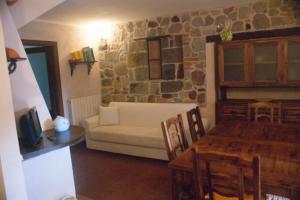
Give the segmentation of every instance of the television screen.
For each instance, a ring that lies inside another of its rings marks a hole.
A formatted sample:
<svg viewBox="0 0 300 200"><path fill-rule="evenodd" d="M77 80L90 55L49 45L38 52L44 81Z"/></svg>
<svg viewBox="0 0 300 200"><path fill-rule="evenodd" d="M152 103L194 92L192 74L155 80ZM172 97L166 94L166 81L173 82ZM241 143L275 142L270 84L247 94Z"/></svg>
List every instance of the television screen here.
<svg viewBox="0 0 300 200"><path fill-rule="evenodd" d="M42 131L38 115L37 111L35 107L33 107L25 114L20 118L20 129L23 136L27 144L34 146L38 144L39 143L41 139L41 135Z"/></svg>

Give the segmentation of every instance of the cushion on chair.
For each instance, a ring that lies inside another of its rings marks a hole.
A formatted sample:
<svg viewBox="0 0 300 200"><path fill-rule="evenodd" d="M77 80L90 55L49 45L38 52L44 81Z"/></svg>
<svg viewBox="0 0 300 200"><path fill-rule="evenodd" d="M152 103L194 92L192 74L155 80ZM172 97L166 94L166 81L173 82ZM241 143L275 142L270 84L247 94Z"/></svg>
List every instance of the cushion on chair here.
<svg viewBox="0 0 300 200"><path fill-rule="evenodd" d="M216 193L214 193L214 200L238 200L238 198L236 197L227 197L220 195ZM251 195L249 195L245 194L244 199L245 200L253 200L253 196Z"/></svg>
<svg viewBox="0 0 300 200"><path fill-rule="evenodd" d="M100 126L93 129L90 132L91 139L102 141L105 141L115 143L132 145L139 146L154 148L166 149L165 148L165 146L162 133L160 128L139 127L131 126L126 126L116 125L114 126Z"/></svg>

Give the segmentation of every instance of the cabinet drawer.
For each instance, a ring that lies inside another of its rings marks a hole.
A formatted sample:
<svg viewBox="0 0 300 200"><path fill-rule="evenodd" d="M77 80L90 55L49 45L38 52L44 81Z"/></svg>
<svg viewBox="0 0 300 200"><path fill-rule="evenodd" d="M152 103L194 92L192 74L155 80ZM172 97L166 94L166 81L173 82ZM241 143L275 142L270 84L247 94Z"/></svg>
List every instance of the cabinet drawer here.
<svg viewBox="0 0 300 200"><path fill-rule="evenodd" d="M220 115L222 120L247 120L247 104L243 103L244 104L230 103L224 103L220 105Z"/></svg>
<svg viewBox="0 0 300 200"><path fill-rule="evenodd" d="M300 122L300 106L294 106L288 105L290 106L284 106L282 112L283 110L283 122L286 123L296 123Z"/></svg>

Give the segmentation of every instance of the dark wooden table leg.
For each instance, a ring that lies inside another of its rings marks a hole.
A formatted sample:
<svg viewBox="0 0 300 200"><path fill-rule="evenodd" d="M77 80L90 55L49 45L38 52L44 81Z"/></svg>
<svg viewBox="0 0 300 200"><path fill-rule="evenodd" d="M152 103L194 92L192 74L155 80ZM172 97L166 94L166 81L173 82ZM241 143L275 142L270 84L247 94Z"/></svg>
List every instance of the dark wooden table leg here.
<svg viewBox="0 0 300 200"><path fill-rule="evenodd" d="M172 169L171 172L172 189L172 200L179 200L179 192L178 188L177 175L177 171Z"/></svg>
<svg viewBox="0 0 300 200"><path fill-rule="evenodd" d="M292 188L291 195L291 200L299 200L300 198L300 188L294 188L293 190Z"/></svg>

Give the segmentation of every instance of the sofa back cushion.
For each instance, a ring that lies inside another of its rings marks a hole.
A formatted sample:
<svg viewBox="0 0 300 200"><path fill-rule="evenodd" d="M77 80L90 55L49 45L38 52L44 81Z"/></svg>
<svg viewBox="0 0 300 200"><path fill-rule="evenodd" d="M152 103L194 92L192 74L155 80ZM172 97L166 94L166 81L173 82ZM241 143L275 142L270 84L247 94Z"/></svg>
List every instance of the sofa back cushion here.
<svg viewBox="0 0 300 200"><path fill-rule="evenodd" d="M111 107L106 107L100 106L99 109L99 113L100 115L99 120L99 124L102 125L119 125L119 112L118 107L113 106Z"/></svg>
<svg viewBox="0 0 300 200"><path fill-rule="evenodd" d="M142 103L120 102L111 102L109 106L117 106L119 109L119 121L120 125L132 126L136 126L149 127L158 128L161 126L161 122L167 119L180 113L184 113L183 116L184 118L186 115L186 111L187 111L197 106L193 103Z"/></svg>

